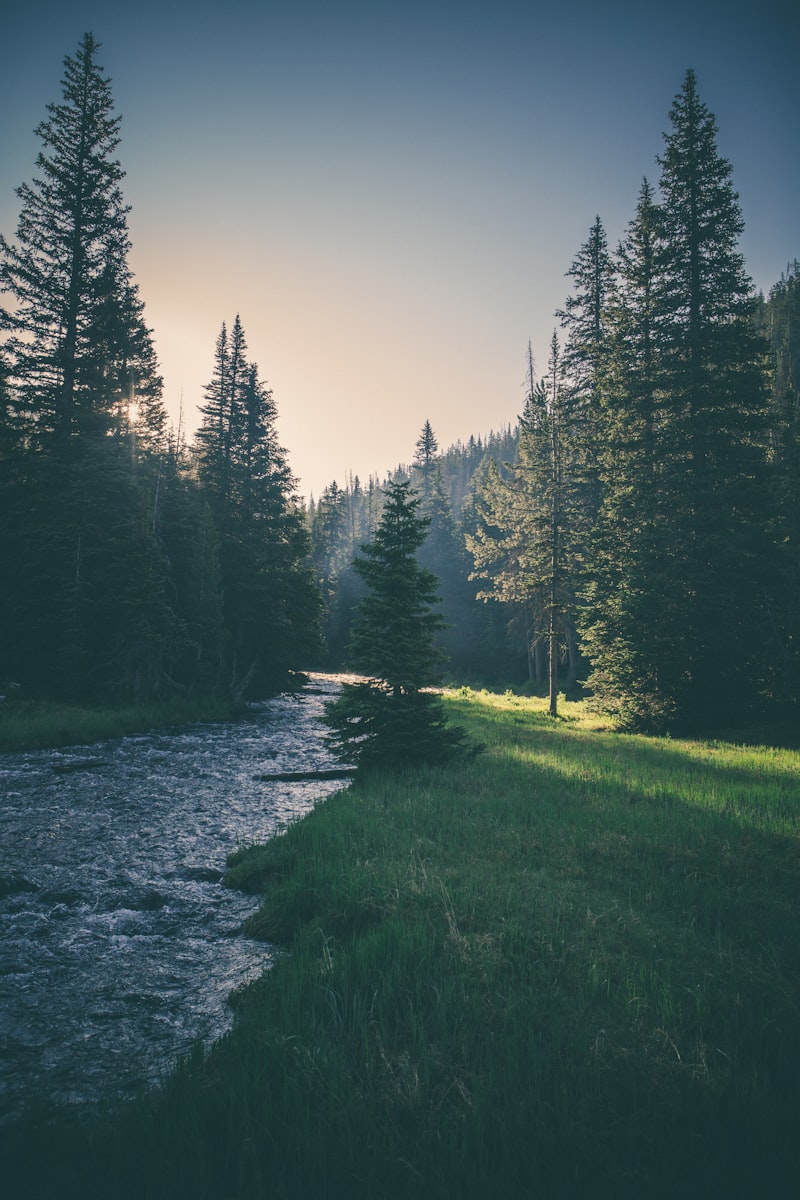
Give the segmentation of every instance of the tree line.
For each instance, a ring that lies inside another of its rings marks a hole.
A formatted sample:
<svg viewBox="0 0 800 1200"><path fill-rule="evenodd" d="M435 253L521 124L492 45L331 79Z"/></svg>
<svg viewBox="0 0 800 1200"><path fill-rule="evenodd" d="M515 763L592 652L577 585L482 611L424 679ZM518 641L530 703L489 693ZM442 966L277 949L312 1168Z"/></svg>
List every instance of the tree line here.
<svg viewBox="0 0 800 1200"><path fill-rule="evenodd" d="M21 685L26 695L105 698L149 698L169 690L224 690L238 697L262 694L286 683L289 673L315 650L319 633L319 597L308 560L309 541L305 516L275 428L275 399L248 355L242 321L221 327L195 445L169 428L152 338L128 260L131 247L117 151L120 121L91 33L65 61L61 97L35 131L42 142L34 180L16 189L21 205L15 240L0 237L0 287L6 299L0 311L0 561L4 583L0 596L0 682Z"/></svg>
<svg viewBox="0 0 800 1200"><path fill-rule="evenodd" d="M399 484L408 480L425 533L414 561L437 579L441 617L429 625L455 679L498 684L525 680L548 692L553 713L560 693L586 690L630 728L673 729L796 707L800 690L800 398L800 271L794 263L766 298L755 295L738 247L743 224L729 164L718 152L716 125L689 70L671 109L656 189L645 179L623 241L612 251L598 216L568 271L573 290L559 311L541 375L530 345L525 358L525 401L516 427L441 451L429 421L421 429L412 461L379 479L332 484L304 509L276 431L275 398L249 354L240 316L221 326L194 442L168 425L152 337L128 262L130 243L117 151L120 121L91 34L66 61L61 96L36 130L42 144L33 181L18 188L20 211L15 240L0 239L0 567L0 683L19 682L30 695L149 697L171 689L262 695L283 686L298 667L344 667L361 640L374 546Z"/></svg>
<svg viewBox="0 0 800 1200"><path fill-rule="evenodd" d="M544 374L538 375L530 345L526 362L526 400L506 457L486 452L455 507L450 499L469 457L462 446L437 456L434 434L426 422L412 466L395 473L415 480L430 527L431 566L439 576L457 674L491 678L492 664L509 678L527 662L527 675L548 689L552 714L560 692L584 688L628 729L697 729L749 717L795 710L800 698L800 267L792 263L767 298L756 296L738 246L743 223L730 165L718 152L716 119L700 98L691 69L672 106L659 165L659 192L645 178L626 235L612 252L598 216L568 271L574 288L557 314ZM335 598L329 608L345 626L353 597L346 556L330 570L328 522L334 508L361 511L359 490L325 492L311 518L317 569ZM477 611L482 602L490 610L481 623ZM503 650L500 627L510 636Z"/></svg>

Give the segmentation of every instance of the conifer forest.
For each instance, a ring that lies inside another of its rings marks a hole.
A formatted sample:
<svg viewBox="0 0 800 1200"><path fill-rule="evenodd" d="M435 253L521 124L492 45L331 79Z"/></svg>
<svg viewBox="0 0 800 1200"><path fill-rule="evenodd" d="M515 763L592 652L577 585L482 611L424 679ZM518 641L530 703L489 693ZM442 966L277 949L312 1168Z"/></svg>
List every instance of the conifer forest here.
<svg viewBox="0 0 800 1200"><path fill-rule="evenodd" d="M35 132L42 146L29 182L20 184L18 227L0 237L0 691L27 697L115 703L176 693L262 697L287 687L298 671L348 668L366 586L362 560L399 485L407 482L426 530L415 563L435 578L439 599L435 635L447 679L481 685L524 685L549 697L585 695L628 730L692 732L796 713L800 694L800 268L787 247L787 269L766 296L755 293L739 245L744 226L730 164L718 151L716 124L689 69L672 103L653 181L643 180L620 245L609 244L599 215L565 269L570 294L559 299L548 347L519 347L526 396L516 425L442 448L428 420L384 477L331 482L317 498L302 499L276 428L277 398L247 349L246 314L220 313L219 336L209 349L207 382L195 434L170 426L151 332L129 261L131 245L120 160L121 119L91 34L66 59L61 94ZM488 399L484 430L494 428Z"/></svg>

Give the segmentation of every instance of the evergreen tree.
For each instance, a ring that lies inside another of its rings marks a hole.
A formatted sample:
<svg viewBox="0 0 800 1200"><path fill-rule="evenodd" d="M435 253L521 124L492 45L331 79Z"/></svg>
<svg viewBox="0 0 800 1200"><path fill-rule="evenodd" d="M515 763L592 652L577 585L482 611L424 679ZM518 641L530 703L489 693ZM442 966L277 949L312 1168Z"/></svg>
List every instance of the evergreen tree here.
<svg viewBox="0 0 800 1200"><path fill-rule="evenodd" d="M603 225L597 215L585 244L580 249L567 273L574 280L575 290L567 299L563 310L558 312L565 338L562 360L564 406L569 409L575 447L581 449L584 501L589 525L593 521L599 503L598 454L602 438L599 386L599 380L606 341L606 317L608 296L613 280L612 266Z"/></svg>
<svg viewBox="0 0 800 1200"><path fill-rule="evenodd" d="M194 692L214 691L225 677L226 645L220 555L220 536L209 505L192 474L190 457L185 447L176 441L165 461L158 506L158 530L163 552L169 564L170 593L169 601L177 619L176 635L171 648L169 677L179 688Z"/></svg>
<svg viewBox="0 0 800 1200"><path fill-rule="evenodd" d="M87 32L74 56L66 57L62 102L47 106L48 117L35 129L44 146L36 161L40 175L16 190L22 203L15 244L0 236L0 288L13 296L14 303L5 313L11 376L30 438L41 438L49 432L107 432L131 399L131 387L151 389L155 384L151 343L127 260L130 244L120 183L124 173L114 154L119 142L120 117L114 114L110 83L97 63L98 42Z"/></svg>
<svg viewBox="0 0 800 1200"><path fill-rule="evenodd" d="M0 542L3 576L14 581L4 602L2 660L26 684L51 692L132 692L161 687L164 644L172 636L174 622L165 599L165 564L152 517L166 420L152 342L128 264L127 212L119 186L124 173L113 155L119 141L119 117L114 115L110 84L97 62L98 44L86 33L74 57L66 57L61 104L51 104L36 131L43 144L34 181L17 189L22 205L14 243L0 236L0 288L12 301L0 314L6 369L3 440L14 485L2 496L8 533Z"/></svg>
<svg viewBox="0 0 800 1200"><path fill-rule="evenodd" d="M470 565L463 538L457 529L444 477L444 465L438 454L438 443L430 422L426 420L416 443L414 459L410 474L412 484L420 496L420 515L428 521L427 535L418 554L418 561L436 577L444 623L435 643L445 654L449 669L460 675L469 674L475 657L477 632L474 626L475 591L469 580Z"/></svg>
<svg viewBox="0 0 800 1200"><path fill-rule="evenodd" d="M466 544L474 565L472 578L479 586L476 596L479 601L498 604L504 609L507 633L520 636L527 657L529 680L542 679L544 612L543 599L527 570L529 499L523 489L523 478L504 479L496 462L490 458L478 476L473 496L469 525L465 534ZM528 452L521 442L519 454L524 458Z"/></svg>
<svg viewBox="0 0 800 1200"><path fill-rule="evenodd" d="M590 407L596 396L598 368L604 342L607 299L613 278L612 266L605 233L600 217L596 216L585 244L580 248L567 273L575 282L575 291L567 298L564 308L558 314L565 333L564 368L573 389Z"/></svg>
<svg viewBox="0 0 800 1200"><path fill-rule="evenodd" d="M312 554L320 581L334 582L338 575L351 564L355 551L356 543L353 537L353 524L350 510L351 506L349 494L334 481L325 487L316 505L311 526L312 534Z"/></svg>
<svg viewBox="0 0 800 1200"><path fill-rule="evenodd" d="M295 485L276 431L277 412L271 390L260 380L257 366L248 361L244 330L238 314L229 338L224 324L216 343L212 381L208 386L196 448L197 477L218 533L226 642L225 665L228 686L235 695L264 695L285 684L290 672L299 668L319 649L319 593L313 578L307 523L295 495Z"/></svg>
<svg viewBox="0 0 800 1200"><path fill-rule="evenodd" d="M592 682L600 699L638 725L688 727L730 717L759 700L764 681L765 589L770 573L763 344L754 329L752 287L737 246L742 220L728 162L717 151L715 120L700 99L690 70L670 112L672 125L660 160L662 204L653 207L648 188L641 193L637 216L619 256L620 279L613 305L613 346L605 370L608 456L585 630L593 661ZM620 531L627 521L625 546Z"/></svg>
<svg viewBox="0 0 800 1200"><path fill-rule="evenodd" d="M227 325L224 321L215 343L212 378L205 388L205 404L200 406L201 423L196 433L194 449L198 475L204 480L206 491L213 494L216 503L223 505L227 499L229 467L229 455L226 451L230 441L230 412L232 400L228 377L230 362Z"/></svg>
<svg viewBox="0 0 800 1200"><path fill-rule="evenodd" d="M586 578L580 624L584 649L593 667L588 679L596 701L629 725L661 728L668 724L674 714L672 694L663 684L665 666L674 662L671 641L674 634L661 619L665 606L677 611L680 606L680 585L667 571L672 550L671 497L661 489L657 439L662 403L659 380L661 365L656 286L656 266L660 215L649 182L643 181L635 215L615 256L616 277L608 298L606 318L607 348L601 371L602 437L598 452L602 499L587 550Z"/></svg>
<svg viewBox="0 0 800 1200"><path fill-rule="evenodd" d="M672 502L673 551L670 562L670 582L680 579L687 600L671 616L681 677L674 678L675 698L683 718L694 722L743 707L762 673L759 630L764 629L763 590L769 568L765 524L766 483L764 345L752 326L753 290L737 246L743 223L729 163L717 151L715 119L698 97L694 73L690 70L671 110L672 129L666 136L661 166L662 224L658 287L659 319L664 341L661 385L664 401L658 453L663 475L661 486Z"/></svg>
<svg viewBox="0 0 800 1200"><path fill-rule="evenodd" d="M771 290L763 315L764 327L769 340L772 371L772 400L770 416L770 437L776 516L776 538L780 546L779 571L770 588L769 624L772 634L771 659L775 677L772 690L777 699L787 705L800 703L800 610L797 599L800 594L800 265L796 260Z"/></svg>
<svg viewBox="0 0 800 1200"><path fill-rule="evenodd" d="M445 488L440 464L435 462L427 480L427 493L421 492L420 515L429 522L427 535L418 552L418 562L436 577L443 621L443 626L436 639L436 645L444 652L449 671L458 675L469 673L476 648L472 611L475 605L474 589L469 582L470 564L463 538L458 532Z"/></svg>
<svg viewBox="0 0 800 1200"><path fill-rule="evenodd" d="M317 582L322 594L325 655L322 664L331 669L341 669L344 663L354 609L363 592L363 586L352 566L359 542L368 534L370 521L369 508L371 501L357 479L343 489L334 481L323 490L310 523L313 561Z"/></svg>
<svg viewBox="0 0 800 1200"><path fill-rule="evenodd" d="M443 620L434 610L436 599L435 577L417 563L417 553L424 540L428 522L418 515L419 499L413 495L409 481L396 481L387 486L383 513L373 540L363 545L354 566L369 590L359 605L348 657L353 670L368 676L368 682L344 685L341 696L325 708L332 744L342 759L364 766L378 765L399 766L447 760L460 750L464 734L447 726L440 697L427 689L439 683L440 657L433 642Z"/></svg>
<svg viewBox="0 0 800 1200"><path fill-rule="evenodd" d="M516 456L517 432L511 428L452 446L439 455L436 437L428 421L418 440L411 468L398 468L391 478L408 478L421 493L420 515L430 518L427 535L417 559L437 577L445 626L437 635L436 642L449 658L449 669L457 678L501 683L519 671L519 646L505 635L509 615L498 602L476 600L476 583L469 578L473 566L464 544L465 530L473 534L476 521L472 487L490 462L502 465ZM377 478L371 476L365 489L355 479L341 487L334 481L308 509L315 572L323 594L326 652L322 662L327 668L342 669L354 610L363 593L364 583L351 565L360 542L371 538L377 528L383 504L383 489Z"/></svg>
<svg viewBox="0 0 800 1200"><path fill-rule="evenodd" d="M427 419L416 443L414 465L418 472L420 483L420 488L424 501L428 500L430 494L438 449L438 443L430 423Z"/></svg>
<svg viewBox="0 0 800 1200"><path fill-rule="evenodd" d="M553 332L546 381L535 382L532 351L528 350L528 396L519 424L517 459L506 479L494 465L486 472L478 502L478 523L474 533L467 536L467 545L474 558L476 576L487 580L488 585L478 596L518 607L525 623L530 675L538 675L537 662L545 643L547 648L550 713L557 715L559 661L566 655L575 667L575 643L573 617L578 538L577 461L565 399L558 336Z"/></svg>

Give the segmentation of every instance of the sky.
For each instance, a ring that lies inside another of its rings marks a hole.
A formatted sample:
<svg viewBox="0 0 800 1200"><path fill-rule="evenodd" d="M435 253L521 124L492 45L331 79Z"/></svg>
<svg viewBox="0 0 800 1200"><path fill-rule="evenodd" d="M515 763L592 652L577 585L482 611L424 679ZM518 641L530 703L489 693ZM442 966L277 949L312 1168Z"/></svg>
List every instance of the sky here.
<svg viewBox="0 0 800 1200"><path fill-rule="evenodd" d="M701 97L718 119L720 152L730 160L745 222L741 248L755 285L766 293L800 252L800 99L795 56L800 40L800 0L654 0L571 0L370 0L140 0L123 6L103 0L43 0L5 13L0 44L0 231L13 238L20 207L14 188L33 178L40 142L33 131L60 93L64 59L91 30L122 121L119 150L133 248L130 257L158 354L171 421L195 429L220 327L240 315L252 359L274 391L280 436L303 495L318 495L330 481L379 476L412 458L421 427L429 419L441 447L514 424L523 405L528 339L543 373L557 310L570 292L569 267L599 214L612 249L624 235L644 176L656 185L670 107L690 66Z"/></svg>

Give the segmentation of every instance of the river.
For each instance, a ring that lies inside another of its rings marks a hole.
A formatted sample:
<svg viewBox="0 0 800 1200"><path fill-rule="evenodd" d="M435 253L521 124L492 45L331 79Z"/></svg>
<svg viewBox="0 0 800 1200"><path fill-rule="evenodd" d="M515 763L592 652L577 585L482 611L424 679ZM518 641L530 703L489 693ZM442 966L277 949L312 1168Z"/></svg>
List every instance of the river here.
<svg viewBox="0 0 800 1200"><path fill-rule="evenodd" d="M315 676L300 698L284 696L251 707L244 718L232 723L198 724L79 747L0 756L0 1123L8 1123L30 1108L69 1105L73 1112L130 1096L158 1081L198 1041L208 1045L231 1026L230 991L260 974L273 961L273 948L240 936L239 928L258 902L222 885L226 856L240 845L266 841L343 784L339 781L264 782L263 774L328 768L334 765L323 739L322 704L338 687L332 679Z"/></svg>

